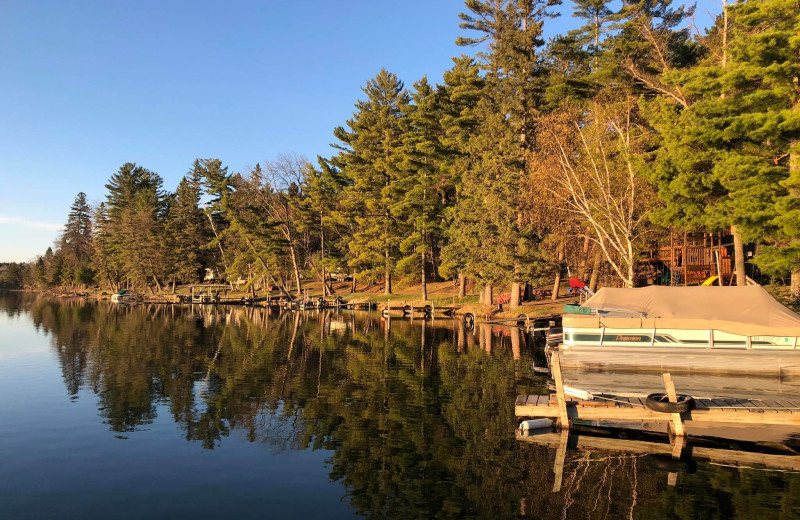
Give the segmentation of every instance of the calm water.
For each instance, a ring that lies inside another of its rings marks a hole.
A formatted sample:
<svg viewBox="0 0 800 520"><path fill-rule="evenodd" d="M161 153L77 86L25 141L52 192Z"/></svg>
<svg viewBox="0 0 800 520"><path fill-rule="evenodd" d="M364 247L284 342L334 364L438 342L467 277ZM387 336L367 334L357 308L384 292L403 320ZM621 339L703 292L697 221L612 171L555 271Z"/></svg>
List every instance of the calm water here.
<svg viewBox="0 0 800 520"><path fill-rule="evenodd" d="M271 315L264 310L243 308L129 307L38 299L28 295L0 294L0 509L0 518L346 518L364 516L372 518L800 518L800 474L784 471L739 468L701 461L686 463L686 470L670 477L663 463L635 452L570 449L557 455L555 447L515 440L514 396L544 391L545 380L530 371L537 348L531 338L509 329L460 330L449 320L386 323L365 313L287 313ZM560 491L553 492L557 459L564 458Z"/></svg>

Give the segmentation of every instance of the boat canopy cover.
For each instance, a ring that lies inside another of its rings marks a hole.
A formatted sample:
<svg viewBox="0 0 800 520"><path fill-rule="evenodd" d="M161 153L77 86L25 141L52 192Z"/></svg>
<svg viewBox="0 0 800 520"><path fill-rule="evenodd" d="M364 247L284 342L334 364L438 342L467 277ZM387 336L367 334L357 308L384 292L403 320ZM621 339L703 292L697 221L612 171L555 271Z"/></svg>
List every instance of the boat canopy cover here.
<svg viewBox="0 0 800 520"><path fill-rule="evenodd" d="M641 313L642 317L626 317L567 315L563 317L563 327L595 328L599 327L624 328L715 330L745 336L800 336L800 316L777 301L762 286L753 285L741 287L698 286L694 287L675 287L651 286L640 288L602 288L582 305L597 310L622 310Z"/></svg>

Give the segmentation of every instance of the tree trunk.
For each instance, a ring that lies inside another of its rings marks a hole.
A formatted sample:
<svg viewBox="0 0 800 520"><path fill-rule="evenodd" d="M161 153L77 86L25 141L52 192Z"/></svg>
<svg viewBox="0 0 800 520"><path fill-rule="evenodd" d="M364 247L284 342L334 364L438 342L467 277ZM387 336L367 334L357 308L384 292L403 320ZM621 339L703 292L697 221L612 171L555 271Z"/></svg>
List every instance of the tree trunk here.
<svg viewBox="0 0 800 520"><path fill-rule="evenodd" d="M790 179L796 179L800 182L800 151L800 144L797 139L792 139L790 142L789 171ZM790 294L795 298L800 299L800 266L796 266L791 272L790 287ZM790 189L790 194L796 197L800 197L800 188L796 185ZM793 106L793 112L800 112L800 99ZM795 85L797 85L797 79L795 76Z"/></svg>
<svg viewBox="0 0 800 520"><path fill-rule="evenodd" d="M158 279L155 275L153 275L153 279L159 292L162 292L162 289Z"/></svg>
<svg viewBox="0 0 800 520"><path fill-rule="evenodd" d="M746 284L745 261L743 245L740 233L736 226L731 226L731 230L734 240L734 257L737 286L745 286Z"/></svg>
<svg viewBox="0 0 800 520"><path fill-rule="evenodd" d="M384 295L392 295L391 265L390 267L390 252L388 246L385 250L385 286Z"/></svg>
<svg viewBox="0 0 800 520"><path fill-rule="evenodd" d="M302 298L302 285L301 285L299 269L297 262L296 257L294 246L290 243L289 247L293 268L295 281L297 288L297 293L299 298Z"/></svg>
<svg viewBox="0 0 800 520"><path fill-rule="evenodd" d="M463 274L459 273L459 282L458 297L463 299L466 295L466 289L467 277Z"/></svg>
<svg viewBox="0 0 800 520"><path fill-rule="evenodd" d="M589 283L589 290L593 292L597 290L598 281L603 259L602 255L602 251L598 251L595 256L592 268L592 271Z"/></svg>
<svg viewBox="0 0 800 520"><path fill-rule="evenodd" d="M558 265L553 287L551 298L554 301L558 299L561 280L562 272L562 266L561 264L563 260L564 256L563 246L560 246L558 256Z"/></svg>
<svg viewBox="0 0 800 520"><path fill-rule="evenodd" d="M357 290L356 273L355 271L352 272L351 283L351 294L356 293Z"/></svg>
<svg viewBox="0 0 800 520"><path fill-rule="evenodd" d="M581 280L585 280L589 261L589 257L590 241L588 235L584 240L581 257L578 266L577 277Z"/></svg>
<svg viewBox="0 0 800 520"><path fill-rule="evenodd" d="M428 299L427 284L425 268L425 253L421 253L421 265L422 263L421 272L421 290L422 300L427 301Z"/></svg>
<svg viewBox="0 0 800 520"><path fill-rule="evenodd" d="M521 296L520 298L521 293L520 289L521 287L519 282L513 282L511 288L511 292L509 305L510 309L515 309L519 308L520 304Z"/></svg>
<svg viewBox="0 0 800 520"><path fill-rule="evenodd" d="M248 246L258 260L264 270L269 280L272 285L279 285L274 277L269 271L268 267L264 261L256 251L249 237L244 236L245 240ZM283 285L278 286L281 293L291 299L291 297L285 289Z"/></svg>
<svg viewBox="0 0 800 520"><path fill-rule="evenodd" d="M328 297L328 290L324 264L324 254L325 242L324 237L323 214L320 210L320 260L322 279L322 284L323 298Z"/></svg>
<svg viewBox="0 0 800 520"><path fill-rule="evenodd" d="M492 285L489 283L487 283L485 289L485 304L488 305L492 305L493 303L493 294Z"/></svg>
<svg viewBox="0 0 800 520"><path fill-rule="evenodd" d="M227 273L228 267L224 249L218 235L212 216L210 212L203 212L207 215L210 225L210 226L214 235L217 240L217 244L221 254L221 258L226 271Z"/></svg>

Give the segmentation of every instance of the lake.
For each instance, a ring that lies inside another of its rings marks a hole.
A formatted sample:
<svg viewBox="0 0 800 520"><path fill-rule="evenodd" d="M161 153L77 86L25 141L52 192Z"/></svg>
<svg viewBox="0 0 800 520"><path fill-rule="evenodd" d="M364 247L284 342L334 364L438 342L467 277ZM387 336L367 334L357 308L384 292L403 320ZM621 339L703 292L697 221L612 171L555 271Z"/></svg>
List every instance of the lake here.
<svg viewBox="0 0 800 520"><path fill-rule="evenodd" d="M40 298L29 294L0 294L0 519L172 518L610 518L748 518L800 518L800 473L783 469L744 467L701 459L680 462L675 468L658 458L624 450L584 449L572 438L566 452L552 445L515 440L514 396L545 392L547 379L531 370L544 347L516 328L478 326L473 332L448 319L385 322L375 313L321 311L297 313L240 307L138 306ZM800 449L796 435L785 435L779 449ZM563 459L559 491L553 465Z"/></svg>

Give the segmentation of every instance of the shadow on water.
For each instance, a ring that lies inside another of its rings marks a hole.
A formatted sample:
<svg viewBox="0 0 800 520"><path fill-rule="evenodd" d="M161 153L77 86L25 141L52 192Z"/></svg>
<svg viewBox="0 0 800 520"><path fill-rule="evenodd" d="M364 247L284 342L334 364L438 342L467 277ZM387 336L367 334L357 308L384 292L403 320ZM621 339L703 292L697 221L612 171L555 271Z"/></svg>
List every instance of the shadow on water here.
<svg viewBox="0 0 800 520"><path fill-rule="evenodd" d="M476 517L491 518L800 518L800 475L790 472L738 468L702 461L670 485L668 471L627 450L587 449L574 444L560 453L556 444L520 442L515 437L514 396L545 392L546 380L530 370L534 357L541 355L542 345L517 329L479 325L468 331L458 320L382 320L376 314L328 311L296 313L239 307L140 306L130 307L78 301L53 301L24 295L0 296L0 312L12 316L27 315L37 329L49 334L68 395L75 399L92 396L110 435L132 438L160 419L174 421L184 439L211 451L236 442L258 443L275 453L299 450L328 449L329 478L342 484L354 514L380 518ZM560 489L554 493L556 457L563 457Z"/></svg>

